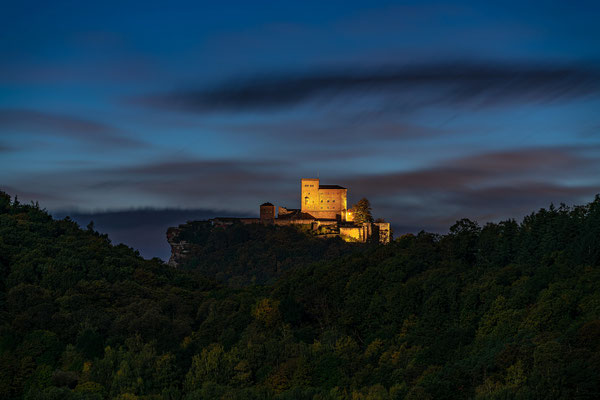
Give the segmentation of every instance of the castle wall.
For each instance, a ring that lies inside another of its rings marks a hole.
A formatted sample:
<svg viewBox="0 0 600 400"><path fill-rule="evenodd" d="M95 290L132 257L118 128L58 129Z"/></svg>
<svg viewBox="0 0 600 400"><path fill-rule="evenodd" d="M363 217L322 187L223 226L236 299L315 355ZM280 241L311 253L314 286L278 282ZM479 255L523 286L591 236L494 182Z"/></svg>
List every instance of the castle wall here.
<svg viewBox="0 0 600 400"><path fill-rule="evenodd" d="M339 216L341 212L337 212L333 210L326 211L320 210L318 211L306 211L316 219L327 219L336 220L338 214Z"/></svg>
<svg viewBox="0 0 600 400"><path fill-rule="evenodd" d="M391 230L390 223L384 222L377 222L373 224L377 227L378 233L378 239L379 243L384 244L386 244L390 243L391 239Z"/></svg>
<svg viewBox="0 0 600 400"><path fill-rule="evenodd" d="M346 240L361 242L362 240L361 235L362 231L362 227L355 226L352 226L348 227L340 227L340 236Z"/></svg>
<svg viewBox="0 0 600 400"><path fill-rule="evenodd" d="M309 225L313 223L315 221L312 219L275 219L274 224L277 225L281 226L298 225Z"/></svg>

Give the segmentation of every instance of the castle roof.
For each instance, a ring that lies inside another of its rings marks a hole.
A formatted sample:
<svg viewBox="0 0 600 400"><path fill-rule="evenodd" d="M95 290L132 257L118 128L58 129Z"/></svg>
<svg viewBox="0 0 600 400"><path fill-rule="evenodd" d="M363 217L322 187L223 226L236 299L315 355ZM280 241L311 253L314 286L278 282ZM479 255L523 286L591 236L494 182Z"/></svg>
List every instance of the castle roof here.
<svg viewBox="0 0 600 400"><path fill-rule="evenodd" d="M260 207L265 206L273 206L273 204L269 202L267 202L260 205L262 206Z"/></svg>
<svg viewBox="0 0 600 400"><path fill-rule="evenodd" d="M338 185L319 185L319 189L347 189Z"/></svg>
<svg viewBox="0 0 600 400"><path fill-rule="evenodd" d="M281 213L278 218L282 220L285 219L293 220L298 219L315 219L313 216L298 209L288 209L289 213L281 215Z"/></svg>

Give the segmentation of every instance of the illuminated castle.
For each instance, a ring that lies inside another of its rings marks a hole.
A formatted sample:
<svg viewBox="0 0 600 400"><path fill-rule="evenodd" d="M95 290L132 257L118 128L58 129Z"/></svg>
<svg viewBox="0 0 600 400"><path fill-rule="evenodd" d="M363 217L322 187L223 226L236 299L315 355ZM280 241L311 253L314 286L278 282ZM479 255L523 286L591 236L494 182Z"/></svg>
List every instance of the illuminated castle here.
<svg viewBox="0 0 600 400"><path fill-rule="evenodd" d="M319 179L314 179L306 178L301 180L301 212L309 213L317 219L337 219L346 220L347 204L347 189L337 185L320 185Z"/></svg>
<svg viewBox="0 0 600 400"><path fill-rule="evenodd" d="M260 218L215 218L211 220L213 225L224 227L237 223L249 224L258 223L280 225L301 225L306 227L317 236L324 237L339 236L348 241L365 242L372 240L382 243L389 243L391 234L390 224L385 222L374 222L354 223L352 210L347 208L347 189L337 185L321 185L319 179L311 178L302 178L301 183L301 209L289 209L285 207L279 207L277 216L274 204L266 202L260 205Z"/></svg>

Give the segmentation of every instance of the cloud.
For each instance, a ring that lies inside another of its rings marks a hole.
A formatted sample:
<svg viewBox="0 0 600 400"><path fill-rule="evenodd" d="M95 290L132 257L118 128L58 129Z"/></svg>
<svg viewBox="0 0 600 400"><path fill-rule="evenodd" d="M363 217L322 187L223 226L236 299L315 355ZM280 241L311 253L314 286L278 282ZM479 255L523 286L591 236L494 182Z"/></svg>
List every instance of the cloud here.
<svg viewBox="0 0 600 400"><path fill-rule="evenodd" d="M432 167L409 171L398 172L353 178L349 178L350 184L367 193L389 194L400 193L407 191L450 191L459 188L473 188L479 185L485 186L502 182L513 182L544 179L556 180L561 177L573 176L573 173L583 171L592 172L594 167L600 165L600 160L595 157L588 157L584 153L592 149L588 146L584 147L568 146L564 147L547 147L511 150L472 155L446 161Z"/></svg>
<svg viewBox="0 0 600 400"><path fill-rule="evenodd" d="M60 183L56 183L52 176L47 178L54 182L51 190L56 190L56 184L67 185L69 193L93 198L94 204L113 204L116 199L122 204L127 204L125 199L132 199L131 206L148 205L176 205L187 208L206 207L214 208L215 203L220 208L257 211L256 204L273 199L274 193L285 192L286 188L297 183L287 177L294 165L286 161L218 160L184 159L180 160L162 160L130 166L65 171L61 176ZM35 181L44 181L42 177L36 176Z"/></svg>
<svg viewBox="0 0 600 400"><path fill-rule="evenodd" d="M23 190L13 186L1 185L0 190L8 194L12 197L18 197L23 202L38 201L43 203L47 202L56 201L66 201L65 197L58 194L37 190L31 190L27 189ZM44 208L44 203L40 205Z"/></svg>
<svg viewBox="0 0 600 400"><path fill-rule="evenodd" d="M243 176L241 180L258 177L254 171L276 168L286 164L285 162L279 161L271 161L249 160L245 161L239 160L206 160L188 159L190 160L164 161L160 161L119 169L119 173L157 176L164 175L174 175L178 176L193 175L200 173L204 173L219 174L219 173L236 174L241 173Z"/></svg>
<svg viewBox="0 0 600 400"><path fill-rule="evenodd" d="M66 167L65 169L21 174L18 179L10 179L11 193L20 193L34 187L39 194L50 193L59 193L67 199L46 199L44 206L54 210L67 208L74 209L81 207L88 210L130 207L171 207L175 205L186 208L218 208L243 211L247 213L258 213L257 204L267 201L289 197L285 193L296 193L296 189L298 178L289 178L297 174L296 165L290 161L223 160L185 159L179 158L137 164L106 167ZM35 200L42 197L30 195L25 198Z"/></svg>
<svg viewBox="0 0 600 400"><path fill-rule="evenodd" d="M185 200L228 197L234 199L239 195L240 199L248 195L258 195L268 193L269 189L283 181L281 174L282 170L290 164L282 161L220 160L193 160L160 161L128 167L99 171L100 175L107 177L109 185L114 186L119 183L141 192Z"/></svg>
<svg viewBox="0 0 600 400"><path fill-rule="evenodd" d="M11 195L18 194L21 201L40 200L42 206L52 210L72 209L94 210L120 209L130 207L179 207L193 209L199 208L236 210L244 214L253 215L259 213L256 205L275 199L286 198L285 193L295 193L296 179L285 178L291 174L287 162L207 160L184 159L167 161L161 160L133 165L99 167L95 164L91 166L68 166L59 170L55 169L44 171L22 172L18 177L6 176L4 190Z"/></svg>
<svg viewBox="0 0 600 400"><path fill-rule="evenodd" d="M416 226L436 231L444 231L457 219L468 217L483 222L513 217L517 218L552 203L580 204L592 200L594 195L600 191L600 181L596 175L600 167L600 159L592 153L600 151L598 147L565 146L561 147L535 148L479 154L449 160L431 167L410 171L342 178L339 182L352 189L350 194L354 200L366 195L372 200L376 214L405 227Z"/></svg>
<svg viewBox="0 0 600 400"><path fill-rule="evenodd" d="M13 146L11 146L0 144L0 153L7 153L15 151L17 149Z"/></svg>
<svg viewBox="0 0 600 400"><path fill-rule="evenodd" d="M70 116L56 114L24 109L0 109L0 130L9 133L12 131L27 131L37 134L50 134L75 139L82 142L89 143L106 147L134 147L147 146L144 142L129 137L119 129L103 123Z"/></svg>
<svg viewBox="0 0 600 400"><path fill-rule="evenodd" d="M376 140L386 141L402 139L427 138L451 133L451 129L436 128L416 124L385 117L371 118L358 116L353 118L334 116L327 116L323 118L314 118L306 120L291 120L262 123L251 123L222 126L221 130L237 133L245 133L277 141L307 143L308 140L317 140L321 146L326 145L333 146L336 153L345 145L355 146L359 142L372 142Z"/></svg>
<svg viewBox="0 0 600 400"><path fill-rule="evenodd" d="M284 74L232 80L213 87L179 91L163 94L149 95L136 100L143 104L163 108L185 110L193 112L230 111L256 111L288 108L313 101L329 101L338 100L347 106L349 98L356 99L378 95L385 103L393 102L402 107L421 107L431 105L469 105L483 107L515 102L547 102L596 94L600 91L600 73L597 68L577 65L462 63L436 63L399 67L388 67L370 70L347 68L318 71L310 73Z"/></svg>

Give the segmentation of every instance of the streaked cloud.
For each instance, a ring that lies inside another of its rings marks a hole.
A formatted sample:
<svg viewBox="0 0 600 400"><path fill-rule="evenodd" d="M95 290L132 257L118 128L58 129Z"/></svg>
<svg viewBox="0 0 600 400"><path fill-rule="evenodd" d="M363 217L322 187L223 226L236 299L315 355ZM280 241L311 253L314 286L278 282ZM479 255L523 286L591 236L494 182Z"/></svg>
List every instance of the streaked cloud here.
<svg viewBox="0 0 600 400"><path fill-rule="evenodd" d="M10 182L11 192L16 193L27 188L36 187L38 191L52 193L68 193L70 201L55 202L50 199L47 203L49 208L54 209L64 208L59 204L79 204L90 210L89 202L93 199L94 205L102 204L103 209L114 208L114 204L127 204L127 207L144 207L152 204L162 208L175 204L184 208L194 208L203 207L244 210L255 210L257 202L264 202L267 195L272 200L273 193L284 192L289 185L296 186L296 179L289 179L294 165L286 161L208 160L187 158L171 160L160 159L154 162L146 162L125 166L67 168L57 171L23 174L19 180Z"/></svg>
<svg viewBox="0 0 600 400"><path fill-rule="evenodd" d="M314 101L331 101L338 100L347 105L347 101L372 96L382 96L385 103L394 102L400 107L420 107L432 105L465 105L485 107L517 102L531 103L548 102L597 94L600 90L600 72L596 66L541 64L512 64L472 62L418 64L417 65L371 69L339 68L303 73L285 73L233 79L212 87L179 90L168 93L150 95L137 99L139 103L160 108L175 109L201 113L217 111L254 111L284 109Z"/></svg>
<svg viewBox="0 0 600 400"><path fill-rule="evenodd" d="M107 124L78 117L26 109L0 109L0 130L5 135L9 135L14 132L26 132L38 135L58 136L76 140L80 142L103 147L144 147L148 145L142 141L132 137L123 131Z"/></svg>
<svg viewBox="0 0 600 400"><path fill-rule="evenodd" d="M375 210L379 206L378 215L384 216L399 225L425 228L440 231L447 229L450 224L461 217L469 217L485 222L502 218L519 217L551 203L564 202L568 204L577 204L592 200L594 195L600 192L600 181L596 173L600 168L600 148L585 146L565 146L559 147L535 148L477 154L445 161L434 166L415 170L392 173L343 178L342 182L353 190L354 196L366 196L372 198Z"/></svg>
<svg viewBox="0 0 600 400"><path fill-rule="evenodd" d="M6 153L15 151L17 149L13 146L11 146L0 144L0 153Z"/></svg>

